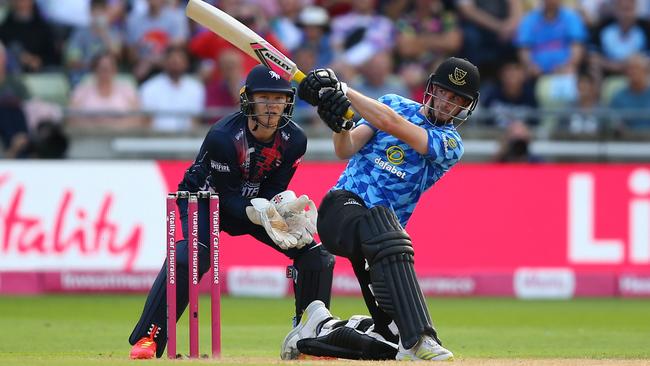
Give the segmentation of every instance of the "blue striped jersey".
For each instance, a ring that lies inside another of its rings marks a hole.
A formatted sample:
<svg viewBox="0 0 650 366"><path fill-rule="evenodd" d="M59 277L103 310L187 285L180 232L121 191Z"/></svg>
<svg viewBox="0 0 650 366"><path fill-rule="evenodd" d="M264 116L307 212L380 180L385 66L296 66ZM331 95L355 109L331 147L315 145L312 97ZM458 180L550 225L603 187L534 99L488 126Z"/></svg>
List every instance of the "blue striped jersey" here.
<svg viewBox="0 0 650 366"><path fill-rule="evenodd" d="M428 135L428 150L426 155L421 155L407 144L395 137L374 127L362 118L357 125L366 124L375 130L373 137L351 158L333 189L343 189L354 193L361 197L368 207L384 206L393 210L404 228L412 214L421 195L436 182L454 165L459 161L464 151L461 137L453 125L435 126L428 122L420 112L421 104L395 94L388 94L377 99L388 106L408 121L425 129Z"/></svg>

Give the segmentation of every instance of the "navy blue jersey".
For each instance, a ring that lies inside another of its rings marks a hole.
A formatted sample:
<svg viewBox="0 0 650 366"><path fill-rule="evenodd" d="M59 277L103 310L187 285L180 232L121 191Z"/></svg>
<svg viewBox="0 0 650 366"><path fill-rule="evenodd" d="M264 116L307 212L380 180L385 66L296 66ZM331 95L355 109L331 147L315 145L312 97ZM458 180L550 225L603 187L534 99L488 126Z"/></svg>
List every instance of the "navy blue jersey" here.
<svg viewBox="0 0 650 366"><path fill-rule="evenodd" d="M239 111L219 120L209 131L194 162L186 171L183 179L178 186L179 190L195 192L202 190L209 190L220 194L221 213L241 219L246 219L245 207L250 205L250 199L258 197L269 199L286 189L306 149L307 139L303 130L292 122L279 129L271 142L263 143L256 140L247 127L247 117Z"/></svg>

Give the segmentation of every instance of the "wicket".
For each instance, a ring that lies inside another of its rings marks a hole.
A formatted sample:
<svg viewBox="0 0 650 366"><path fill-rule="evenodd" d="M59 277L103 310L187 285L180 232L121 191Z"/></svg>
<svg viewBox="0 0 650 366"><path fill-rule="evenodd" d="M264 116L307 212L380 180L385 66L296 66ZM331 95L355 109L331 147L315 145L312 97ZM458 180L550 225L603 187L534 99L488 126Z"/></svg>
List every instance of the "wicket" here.
<svg viewBox="0 0 650 366"><path fill-rule="evenodd" d="M198 229L199 214L198 205L199 200L207 200L209 204L211 282L210 286L211 308L211 324L212 358L219 358L221 351L220 299L219 262L219 198L217 194L204 191L193 193L185 191L168 193L166 202L167 268L167 350L168 358L176 358L176 337L177 333L176 324L177 318L176 295L177 276L176 263L176 222L178 214L177 200L188 200L188 226L189 294L188 314L189 318L189 358L199 358L199 326L198 322L199 300L199 263L198 256L199 252Z"/></svg>

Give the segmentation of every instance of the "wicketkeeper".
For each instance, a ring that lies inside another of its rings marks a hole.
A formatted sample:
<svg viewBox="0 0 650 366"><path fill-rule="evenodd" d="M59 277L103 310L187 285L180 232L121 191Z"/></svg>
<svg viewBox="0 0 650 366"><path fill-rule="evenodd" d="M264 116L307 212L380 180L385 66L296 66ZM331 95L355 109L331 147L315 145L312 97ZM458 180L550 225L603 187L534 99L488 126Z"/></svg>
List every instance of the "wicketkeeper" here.
<svg viewBox="0 0 650 366"><path fill-rule="evenodd" d="M304 131L291 120L295 99L295 90L275 72L261 65L252 69L240 94L241 110L218 121L209 131L194 162L186 171L183 179L178 186L179 191L205 191L218 192L220 199L220 229L231 235L249 235L293 259L293 270L296 324L308 305L316 299L329 305L334 257L312 239L316 229L316 207L306 195L298 196L286 189L306 149L307 140ZM143 312L129 339L132 346L130 358L146 359L163 354L167 339L166 318L166 268L164 264L148 295ZM188 306L187 201L178 201L184 239L177 243L177 320ZM209 208L207 202L199 201L199 270L202 276L210 268L209 241Z"/></svg>

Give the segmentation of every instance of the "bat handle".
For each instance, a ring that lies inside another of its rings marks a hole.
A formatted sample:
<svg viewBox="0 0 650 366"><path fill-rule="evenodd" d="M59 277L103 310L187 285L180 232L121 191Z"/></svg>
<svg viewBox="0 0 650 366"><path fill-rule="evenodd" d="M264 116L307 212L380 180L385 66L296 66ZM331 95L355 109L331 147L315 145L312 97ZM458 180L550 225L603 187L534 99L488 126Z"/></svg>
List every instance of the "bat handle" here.
<svg viewBox="0 0 650 366"><path fill-rule="evenodd" d="M352 120L354 117L354 113L352 109L348 109L344 117L346 121L342 127L346 130L350 130L354 125L353 121ZM295 74L293 76L293 80L294 80L299 83L307 76L302 72L303 71L297 70Z"/></svg>

